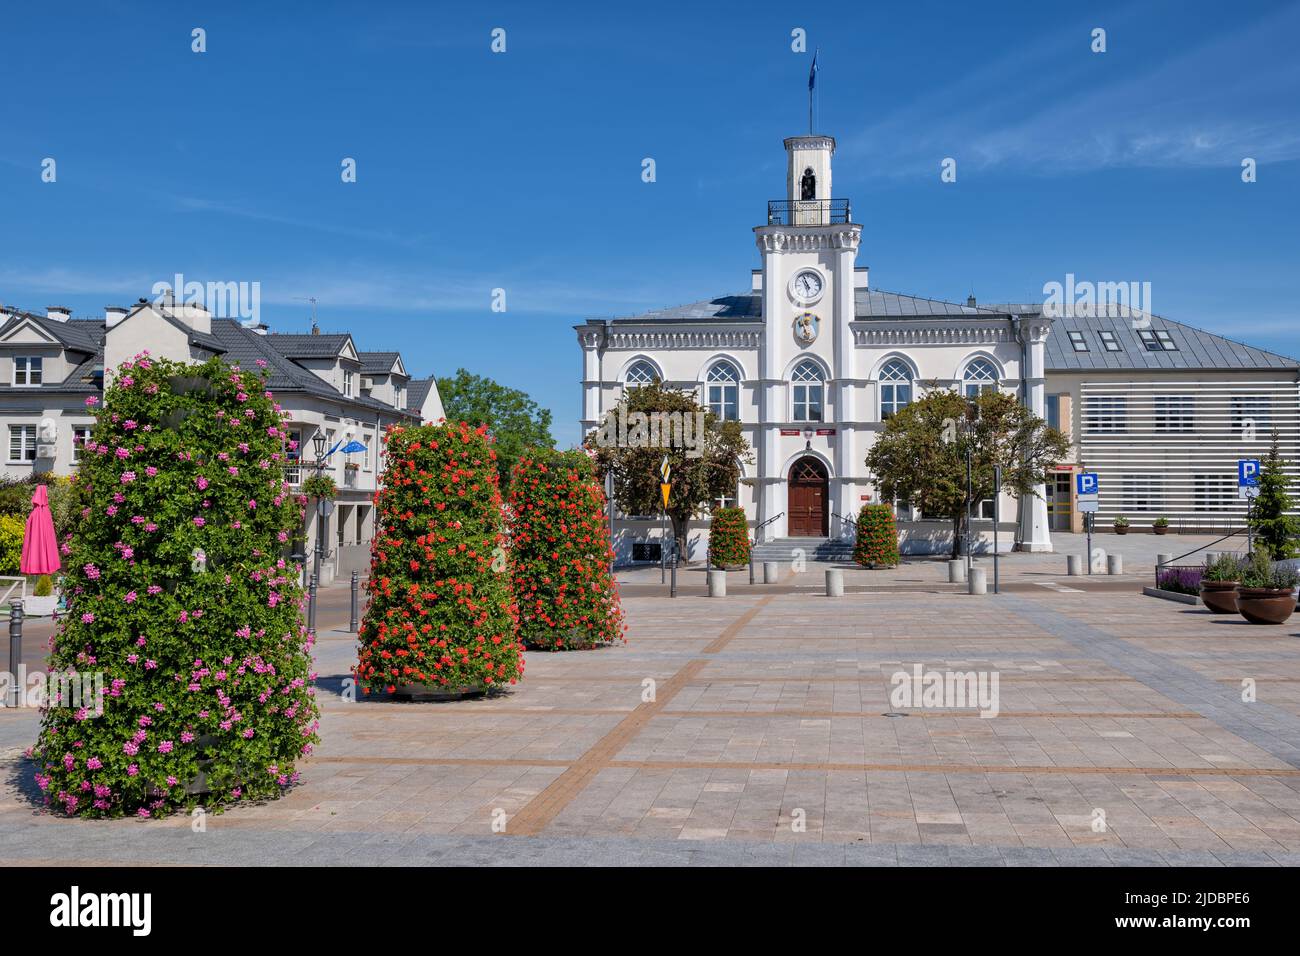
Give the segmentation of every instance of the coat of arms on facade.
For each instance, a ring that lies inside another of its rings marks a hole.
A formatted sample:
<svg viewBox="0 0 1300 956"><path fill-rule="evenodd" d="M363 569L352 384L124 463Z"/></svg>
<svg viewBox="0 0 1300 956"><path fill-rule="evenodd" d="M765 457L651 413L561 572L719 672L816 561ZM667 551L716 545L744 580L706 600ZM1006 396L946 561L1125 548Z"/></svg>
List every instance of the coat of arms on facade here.
<svg viewBox="0 0 1300 956"><path fill-rule="evenodd" d="M819 330L819 318L811 312L803 312L795 318L794 329L797 340L804 345L810 345L816 340Z"/></svg>

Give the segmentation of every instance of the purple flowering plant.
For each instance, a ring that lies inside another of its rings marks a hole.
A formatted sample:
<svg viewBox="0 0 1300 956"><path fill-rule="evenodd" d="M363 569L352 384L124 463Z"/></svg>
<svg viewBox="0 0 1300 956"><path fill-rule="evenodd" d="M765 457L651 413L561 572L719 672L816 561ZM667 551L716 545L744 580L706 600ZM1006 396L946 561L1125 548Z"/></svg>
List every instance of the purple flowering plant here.
<svg viewBox="0 0 1300 956"><path fill-rule="evenodd" d="M305 499L293 495L284 480L284 416L266 388L263 371L228 366L217 359L191 366L141 355L117 368L101 404L87 405L97 420L78 467L82 517L62 548L71 607L51 641L50 672L103 673L102 711L46 706L38 741L30 752L47 806L65 815L157 817L201 804L216 810L233 801L274 798L297 780L296 764L319 738L309 640L302 615L303 593L284 544L301 525Z"/></svg>

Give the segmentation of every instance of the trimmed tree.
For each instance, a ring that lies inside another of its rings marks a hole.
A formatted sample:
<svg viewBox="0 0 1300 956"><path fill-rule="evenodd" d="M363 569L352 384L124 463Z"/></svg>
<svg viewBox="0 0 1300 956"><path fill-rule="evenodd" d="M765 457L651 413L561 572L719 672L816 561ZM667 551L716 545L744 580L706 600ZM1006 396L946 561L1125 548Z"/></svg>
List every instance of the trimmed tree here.
<svg viewBox="0 0 1300 956"><path fill-rule="evenodd" d="M302 590L282 551L302 521L302 505L285 484L282 416L260 373L228 367L215 358L199 366L140 356L121 365L106 392L92 435L82 455L78 482L86 505L64 550L65 590L72 606L53 637L48 669L60 692L43 711L40 737L31 754L48 804L64 813L91 816L158 816L196 804L272 798L297 779L295 764L315 743L318 714L311 686L309 639L302 620ZM93 674L103 682L99 709L81 696Z"/></svg>
<svg viewBox="0 0 1300 956"><path fill-rule="evenodd" d="M421 687L437 691L489 690L517 682L524 672L507 557L496 456L485 428L451 423L411 427L393 426L387 430L387 462L375 500L377 528L373 541L368 604L358 635L358 660L354 673L363 693Z"/></svg>
<svg viewBox="0 0 1300 956"><path fill-rule="evenodd" d="M1300 522L1291 512L1293 505L1289 492L1292 481L1285 471L1287 463L1280 455L1280 439L1276 428L1273 432L1269 454L1261 463L1261 472L1258 479L1258 494L1250 508L1250 524L1257 545L1266 551L1273 561L1287 560L1295 555L1294 539Z"/></svg>
<svg viewBox="0 0 1300 956"><path fill-rule="evenodd" d="M694 393L670 388L657 383L627 390L617 406L606 415L600 427L588 434L586 446L594 455L598 477L603 482L610 472L614 477L614 499L620 510L627 515L658 515L663 509L660 482L660 464L666 457L671 469L668 515L676 544L684 561L687 554L687 526L691 519L704 513L716 499L735 496L741 473L741 464L753 461L738 421L721 421L697 401Z"/></svg>
<svg viewBox="0 0 1300 956"><path fill-rule="evenodd" d="M710 527L709 552L712 565L716 568L734 567L747 564L750 558L750 545L747 518L743 508L720 508L713 511Z"/></svg>
<svg viewBox="0 0 1300 956"><path fill-rule="evenodd" d="M861 508L857 524L857 532L854 553L855 562L864 567L896 567L900 560L897 530L893 508L886 504L866 504Z"/></svg>
<svg viewBox="0 0 1300 956"><path fill-rule="evenodd" d="M1068 455L1067 439L1026 407L1014 396L990 389L969 400L952 390L938 389L905 406L887 420L865 459L882 500L905 500L929 517L950 519L953 532L952 557L959 555L967 508L1004 491L1022 498L1037 494L1036 488L1046 482L1049 469ZM971 452L973 479L970 493L967 484L967 449ZM994 465L1002 465L1002 487L994 488ZM978 414L969 429L965 424L971 405Z"/></svg>
<svg viewBox="0 0 1300 956"><path fill-rule="evenodd" d="M510 527L512 576L519 613L519 636L526 646L555 650L586 648L624 640L623 615L614 578L610 571L613 556L605 514L606 500L588 455L576 450L562 452L536 448L523 454L512 469L510 488Z"/></svg>

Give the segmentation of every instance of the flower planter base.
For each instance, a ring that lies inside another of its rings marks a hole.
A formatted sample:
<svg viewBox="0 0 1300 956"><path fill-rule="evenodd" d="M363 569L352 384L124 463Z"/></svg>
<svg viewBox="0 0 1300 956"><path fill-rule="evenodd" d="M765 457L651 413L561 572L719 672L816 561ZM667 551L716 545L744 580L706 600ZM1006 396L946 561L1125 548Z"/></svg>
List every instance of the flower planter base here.
<svg viewBox="0 0 1300 956"><path fill-rule="evenodd" d="M433 687L421 684L406 684L397 686L392 695L394 699L416 702L454 701L482 696L487 693L487 687L480 685L453 688Z"/></svg>
<svg viewBox="0 0 1300 956"><path fill-rule="evenodd" d="M1163 535L1167 534L1168 528L1167 526L1153 526L1153 533L1157 535Z"/></svg>
<svg viewBox="0 0 1300 956"><path fill-rule="evenodd" d="M1214 614L1238 613L1237 582L1212 582L1202 581L1199 594L1202 604Z"/></svg>
<svg viewBox="0 0 1300 956"><path fill-rule="evenodd" d="M1114 533L1118 535L1126 535L1129 529L1128 526L1114 526Z"/></svg>
<svg viewBox="0 0 1300 956"><path fill-rule="evenodd" d="M1295 611L1296 601L1293 591L1269 588L1239 588L1237 601L1238 609L1244 618L1252 624L1268 624L1273 625L1285 623Z"/></svg>

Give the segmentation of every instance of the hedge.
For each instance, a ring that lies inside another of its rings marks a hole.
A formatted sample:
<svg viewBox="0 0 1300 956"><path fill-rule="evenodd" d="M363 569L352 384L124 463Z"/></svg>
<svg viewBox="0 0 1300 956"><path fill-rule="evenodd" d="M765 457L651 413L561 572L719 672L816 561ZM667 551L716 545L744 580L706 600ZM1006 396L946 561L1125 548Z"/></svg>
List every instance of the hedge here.
<svg viewBox="0 0 1300 956"><path fill-rule="evenodd" d="M387 433L387 463L375 501L378 528L373 539L368 605L359 631L356 679L364 694L419 687L451 691L492 689L516 682L523 674L522 646L517 637L517 613L512 594L495 451L484 427L451 424L391 427Z"/></svg>
<svg viewBox="0 0 1300 956"><path fill-rule="evenodd" d="M610 565L613 559L604 493L588 456L580 451L531 450L524 452L512 470L510 481L510 508L511 566L520 619L519 637L528 646L555 650L585 648L624 640L623 614Z"/></svg>
<svg viewBox="0 0 1300 956"><path fill-rule="evenodd" d="M311 752L318 722L296 569L282 555L284 544L302 521L302 509L283 479L283 422L261 372L228 367L215 358L199 366L152 359L145 353L117 368L79 468L86 508L62 551L70 613L60 620L49 657L49 672L101 675L102 700L59 699L43 710L39 741L30 751L47 804L62 813L89 816L160 816L201 801L215 808L231 801L273 798L297 780L296 761Z"/></svg>
<svg viewBox="0 0 1300 956"><path fill-rule="evenodd" d="M864 567L894 567L900 562L896 523L892 507L886 504L866 504L861 509L858 520L854 557L855 562Z"/></svg>

